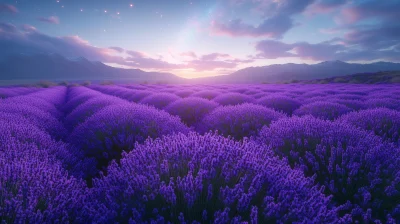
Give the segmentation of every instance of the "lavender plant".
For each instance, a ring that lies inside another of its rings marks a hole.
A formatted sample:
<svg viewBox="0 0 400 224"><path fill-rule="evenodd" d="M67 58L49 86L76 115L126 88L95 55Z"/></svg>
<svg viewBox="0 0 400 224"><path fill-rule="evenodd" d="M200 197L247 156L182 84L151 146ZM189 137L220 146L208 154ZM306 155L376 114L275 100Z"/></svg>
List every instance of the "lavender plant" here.
<svg viewBox="0 0 400 224"><path fill-rule="evenodd" d="M94 180L93 194L109 209L107 216L100 217L103 222L140 223L239 223L245 222L258 223L334 223L338 221L335 210L329 208L330 198L323 195L318 187L313 185L311 180L304 177L300 170L292 170L285 162L274 157L269 149L247 141L241 143L209 133L203 136L195 133L191 133L187 135L180 134L171 136L166 136L156 140L148 140L142 145L136 145L134 150L128 153L124 153L119 165L114 162L107 168L107 175Z"/></svg>
<svg viewBox="0 0 400 224"><path fill-rule="evenodd" d="M339 208L344 219L351 222L390 222L394 219L399 221L400 187L400 150L392 145L384 143L381 139L371 133L360 130L351 125L340 122L323 121L310 116L300 117L295 117L279 120L262 129L258 139L258 143L269 145L277 155L288 160L290 165L294 168L300 168L308 176L315 176L317 182L325 186L325 193L333 195L333 200Z"/></svg>
<svg viewBox="0 0 400 224"><path fill-rule="evenodd" d="M81 124L76 127L67 140L83 150L86 156L96 158L100 166L104 166L113 159L119 158L122 151L128 151L133 149L135 142L142 142L149 137L155 138L163 135L181 132L188 133L188 128L181 122L179 118L172 116L165 112L143 105L129 103L112 105L105 108L96 113Z"/></svg>
<svg viewBox="0 0 400 224"><path fill-rule="evenodd" d="M214 110L209 114L204 117L198 128L200 132L206 132L210 130L217 130L221 134L225 136L231 136L236 139L241 139L245 137L255 136L261 128L265 125L269 125L273 121L285 117L285 115L283 114L259 105L245 103L240 105L219 107Z"/></svg>
<svg viewBox="0 0 400 224"><path fill-rule="evenodd" d="M189 126L193 126L198 124L204 116L205 116L220 105L212 101L197 97L189 97L179 100L175 101L165 108L168 113L179 116L184 123Z"/></svg>
<svg viewBox="0 0 400 224"><path fill-rule="evenodd" d="M333 120L344 114L348 113L348 112L352 111L351 109L341 104L335 103L318 101L313 103L303 105L292 113L295 115L302 116L307 115L311 115L317 118L328 120Z"/></svg>

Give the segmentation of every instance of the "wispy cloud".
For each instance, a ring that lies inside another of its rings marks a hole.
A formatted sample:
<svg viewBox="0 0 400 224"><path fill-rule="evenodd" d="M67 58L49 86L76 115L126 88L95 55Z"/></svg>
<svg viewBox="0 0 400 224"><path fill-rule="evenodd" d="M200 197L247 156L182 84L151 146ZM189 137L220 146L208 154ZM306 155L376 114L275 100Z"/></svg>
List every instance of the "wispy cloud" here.
<svg viewBox="0 0 400 224"><path fill-rule="evenodd" d="M5 50L0 51L0 57L4 57L11 54L28 53L56 53L68 57L84 57L90 60L99 61L112 64L121 65L126 67L164 71L171 71L181 69L191 69L197 71L212 71L220 69L235 68L241 64L250 62L253 60L242 60L234 57L228 54L218 53L214 53L198 56L193 51L189 54L185 53L180 53L176 55L181 57L182 63L171 63L165 60L161 57L153 57L147 53L133 50L127 50L120 47L110 47L106 48L96 47L92 45L87 41L78 36L73 36L55 37L44 34L40 32L33 26L25 25L18 29L15 25L4 23L0 23L0 48ZM188 58L181 55L192 55Z"/></svg>
<svg viewBox="0 0 400 224"><path fill-rule="evenodd" d="M8 4L4 4L0 3L0 13L17 13L18 11L18 10L15 6Z"/></svg>
<svg viewBox="0 0 400 224"><path fill-rule="evenodd" d="M56 16L51 16L49 17L39 17L38 20L44 22L54 24L59 24L60 22L59 18Z"/></svg>

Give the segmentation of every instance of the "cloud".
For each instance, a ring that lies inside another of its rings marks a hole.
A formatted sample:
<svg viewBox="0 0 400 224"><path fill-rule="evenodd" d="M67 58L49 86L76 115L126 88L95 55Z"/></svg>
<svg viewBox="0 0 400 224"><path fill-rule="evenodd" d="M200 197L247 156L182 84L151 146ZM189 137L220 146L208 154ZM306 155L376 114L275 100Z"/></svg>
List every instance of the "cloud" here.
<svg viewBox="0 0 400 224"><path fill-rule="evenodd" d="M243 23L240 19L233 20L226 24L215 22L212 25L211 29L214 34L233 36L243 36L262 37L277 38L281 38L284 33L285 33L294 26L292 19L286 16L275 16L270 18L266 19L260 24L257 26L255 26Z"/></svg>
<svg viewBox="0 0 400 224"><path fill-rule="evenodd" d="M395 1L370 0L368 1L354 1L346 7L344 7L341 11L340 17L338 17L338 21L342 23L354 23L363 20L371 18L376 18L384 22L390 22L397 23L400 19L400 1L394 0Z"/></svg>
<svg viewBox="0 0 400 224"><path fill-rule="evenodd" d="M0 32L9 33L17 32L18 31L17 27L12 24L6 23L0 23Z"/></svg>
<svg viewBox="0 0 400 224"><path fill-rule="evenodd" d="M390 24L379 25L375 26L359 26L350 30L344 35L344 39L348 45L357 45L363 48L370 49L370 50L377 49L383 49L388 48L399 43L400 43L400 24L396 23Z"/></svg>
<svg viewBox="0 0 400 224"><path fill-rule="evenodd" d="M346 4L347 1L345 0L317 0L306 9L305 13L308 14L316 14L327 13L331 12L336 9Z"/></svg>
<svg viewBox="0 0 400 224"><path fill-rule="evenodd" d="M18 12L18 10L15 6L8 4L0 4L0 13L10 13L14 14Z"/></svg>
<svg viewBox="0 0 400 224"><path fill-rule="evenodd" d="M288 51L293 50L293 46L289 44L286 44L282 42L273 40L264 40L259 42L256 45L256 49L259 53L260 52L257 56L263 58L270 59L274 59L282 57L290 57L294 55Z"/></svg>
<svg viewBox="0 0 400 224"><path fill-rule="evenodd" d="M221 58L227 58L232 57L228 54L214 53L210 54L209 54L201 56L201 60L204 61L214 61Z"/></svg>
<svg viewBox="0 0 400 224"><path fill-rule="evenodd" d="M273 59L283 57L292 57L317 61L328 60L361 61L383 60L396 61L400 61L400 53L399 49L400 37L400 24L396 21L400 21L400 1L383 1L373 0L363 1L359 0L349 1L318 0L309 6L307 10L315 10L319 13L323 11L327 12L331 10L338 9L339 26L335 27L320 29L320 32L325 33L333 34L337 33L338 37L319 43L310 43L302 41L298 41L290 44L278 41L265 40L257 43L255 47L258 53L252 58L262 58Z"/></svg>
<svg viewBox="0 0 400 224"><path fill-rule="evenodd" d="M93 61L100 61L107 63L127 66L133 68L164 71L172 71L178 69L193 69L197 71L211 71L228 68L234 68L243 63L248 63L253 60L244 60L236 58L227 54L219 53L214 53L197 56L193 51L189 55L197 57L182 58L182 63L172 63L162 60L163 57L155 58L143 52L123 49L119 47L110 47L106 48L96 47L92 45L87 41L77 36L71 36L57 37L49 36L38 31L36 28L29 25L23 25L20 29L11 24L4 23L0 23L0 58L4 58L12 54L21 54L54 53L59 54L65 57L84 57Z"/></svg>
<svg viewBox="0 0 400 224"><path fill-rule="evenodd" d="M374 46L371 47L368 43L375 41L376 36L370 36L368 31L366 36L356 32L351 34L346 35L345 38L337 38L327 41L313 44L306 42L298 42L290 44L278 41L265 40L257 43L255 47L258 53L254 58L259 59L273 59L287 57L292 57L307 60L321 61L330 60L357 61L370 61L377 60L400 61L400 51L398 45L399 41L393 41L394 39L398 39L397 34L392 36L393 39L389 38L385 41L374 43ZM359 42L352 38L357 36L357 33L361 35Z"/></svg>
<svg viewBox="0 0 400 224"><path fill-rule="evenodd" d="M190 51L186 52L182 52L180 55L180 56L192 58L197 58L197 56L194 52Z"/></svg>
<svg viewBox="0 0 400 224"><path fill-rule="evenodd" d="M51 16L49 17L39 17L38 20L44 22L54 24L59 24L60 22L58 17L56 16Z"/></svg>
<svg viewBox="0 0 400 224"><path fill-rule="evenodd" d="M211 27L211 32L218 35L239 36L264 37L279 39L289 30L294 27L296 23L293 20L293 16L302 12L311 4L316 0L276 0L272 1L260 0L253 0L249 3L252 3L252 8L262 15L262 22L257 25L248 24L239 19L232 20L226 23L218 21L217 19L212 22ZM244 4L244 1L232 1L240 4Z"/></svg>
<svg viewBox="0 0 400 224"><path fill-rule="evenodd" d="M116 51L120 53L123 53L125 50L123 48L117 47L110 47L108 48Z"/></svg>

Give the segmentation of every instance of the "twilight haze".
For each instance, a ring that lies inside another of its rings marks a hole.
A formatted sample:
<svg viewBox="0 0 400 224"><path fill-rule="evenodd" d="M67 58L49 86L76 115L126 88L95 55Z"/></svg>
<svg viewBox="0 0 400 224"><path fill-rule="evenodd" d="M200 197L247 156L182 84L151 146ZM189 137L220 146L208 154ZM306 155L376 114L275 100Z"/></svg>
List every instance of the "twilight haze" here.
<svg viewBox="0 0 400 224"><path fill-rule="evenodd" d="M90 60L99 61L115 67L136 68L146 71L156 71L169 72L185 78L190 78L228 74L245 67L287 63L314 63L330 60L338 60L364 63L378 61L400 62L400 0L242 0L69 0L0 0L0 58L13 54L57 53L66 57L84 57Z"/></svg>

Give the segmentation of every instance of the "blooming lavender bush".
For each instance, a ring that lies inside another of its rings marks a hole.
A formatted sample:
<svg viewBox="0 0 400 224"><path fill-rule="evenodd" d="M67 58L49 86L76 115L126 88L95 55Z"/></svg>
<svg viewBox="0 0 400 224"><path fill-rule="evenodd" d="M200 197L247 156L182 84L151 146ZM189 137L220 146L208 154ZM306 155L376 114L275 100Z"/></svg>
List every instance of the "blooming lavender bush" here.
<svg viewBox="0 0 400 224"><path fill-rule="evenodd" d="M247 103L239 105L219 107L206 116L204 118L198 128L202 133L206 132L210 130L217 130L221 134L225 136L231 136L237 139L241 139L244 137L248 137L256 135L261 128L265 125L269 125L273 121L285 117L285 115L270 109L264 107L259 105L249 104Z"/></svg>
<svg viewBox="0 0 400 224"><path fill-rule="evenodd" d="M396 144L396 145L400 145L400 141L399 137L400 133L400 112L393 110L385 108L376 108L374 109L362 110L358 112L352 112L347 114L343 116L339 119L340 121L354 125L363 129L373 131L376 135L380 136L384 139L392 142Z"/></svg>
<svg viewBox="0 0 400 224"><path fill-rule="evenodd" d="M0 102L0 112L10 113L17 114L27 119L33 123L38 127L47 132L56 139L61 139L65 137L67 133L67 131L64 127L60 121L59 121L49 113L41 110L35 107L16 103L10 103Z"/></svg>
<svg viewBox="0 0 400 224"><path fill-rule="evenodd" d="M398 110L400 109L400 100L398 100L390 98L372 98L365 101L366 108L378 108L382 107L391 109Z"/></svg>
<svg viewBox="0 0 400 224"><path fill-rule="evenodd" d="M107 175L93 181L94 185L93 194L97 196L111 212L101 218L102 222L140 223L240 223L244 221L255 223L291 223L295 222L314 223L333 223L337 221L336 212L329 208L330 198L324 196L317 187L298 170L292 170L285 162L274 157L269 149L250 142L238 142L208 133L204 136L194 133L188 135L179 134L155 140L148 140L142 145L136 145L134 150L128 153L124 153L119 165L114 162L107 168Z"/></svg>
<svg viewBox="0 0 400 224"><path fill-rule="evenodd" d="M251 103L255 101L255 99L249 96L239 93L228 93L217 96L212 100L224 106L231 105L236 105L246 103Z"/></svg>
<svg viewBox="0 0 400 224"><path fill-rule="evenodd" d="M54 117L58 118L62 117L62 113L52 104L49 102L45 100L40 98L34 97L27 95L29 96L18 96L9 98L3 101L3 103L8 103L21 104L30 106L38 108L38 109L43 111L48 112Z"/></svg>
<svg viewBox="0 0 400 224"><path fill-rule="evenodd" d="M149 137L155 138L160 136L177 132L187 133L188 129L185 125L181 123L179 118L172 116L165 112L143 105L126 103L122 104L112 105L105 108L96 113L84 122L76 127L67 140L83 150L86 156L93 157L98 160L100 166L104 166L111 160L119 157L123 150L129 150L133 149L135 142L142 142Z"/></svg>
<svg viewBox="0 0 400 224"><path fill-rule="evenodd" d="M344 114L345 114L351 111L351 109L341 104L335 103L318 101L313 103L303 105L298 109L293 112L294 115L302 116L307 115L311 115L317 118L329 120L333 120Z"/></svg>
<svg viewBox="0 0 400 224"><path fill-rule="evenodd" d="M185 90L176 91L174 94L182 98L188 97L192 95L192 94L195 92L189 89L187 89Z"/></svg>
<svg viewBox="0 0 400 224"><path fill-rule="evenodd" d="M70 174L76 177L85 177L93 175L97 173L95 160L89 158L85 158L83 152L79 149L71 146L60 141L54 141L50 135L36 126L27 119L19 115L0 112L0 142L10 142L10 140L18 141L18 142L26 144L32 144L40 150L43 150L47 152L49 157L50 156L61 162L65 170L68 170Z"/></svg>
<svg viewBox="0 0 400 224"><path fill-rule="evenodd" d="M81 123L82 123L88 118L97 112L106 107L111 105L120 104L126 103L126 101L116 97L105 95L100 96L94 97L84 103L83 103L74 109L71 113L66 116L64 122L69 130L71 130Z"/></svg>
<svg viewBox="0 0 400 224"><path fill-rule="evenodd" d="M204 91L200 91L193 94L190 96L197 97L198 97L206 99L211 100L220 95L221 95L221 92L214 90L202 90Z"/></svg>
<svg viewBox="0 0 400 224"><path fill-rule="evenodd" d="M329 102L338 103L343 105L353 110L357 110L355 111L361 110L366 108L366 107L363 101L359 100L351 100L336 98L332 98L327 101Z"/></svg>
<svg viewBox="0 0 400 224"><path fill-rule="evenodd" d="M90 85L86 87L51 87L47 88L1 87L0 92L9 94L0 100L0 223L256 223L397 223L400 218L400 151L399 147L400 91L397 85L363 85L341 84L313 85L298 84L238 85L205 85L136 84L132 85ZM135 103L147 98L165 111ZM189 133L191 129L201 133Z"/></svg>
<svg viewBox="0 0 400 224"><path fill-rule="evenodd" d="M7 223L82 223L91 222L90 213L87 209L86 195L88 195L88 189L83 181L68 175L59 163L48 156L47 151L38 149L36 145L11 140L9 141L0 141L0 221Z"/></svg>
<svg viewBox="0 0 400 224"><path fill-rule="evenodd" d="M383 143L380 138L370 133L358 129L349 124L319 120L310 116L300 117L295 117L279 120L262 129L258 139L258 143L268 145L281 157L287 158L291 166L300 168L308 176L315 176L317 182L325 186L325 193L331 194L345 220L352 222L388 222L399 219L400 189L400 151L392 145Z"/></svg>
<svg viewBox="0 0 400 224"><path fill-rule="evenodd" d="M8 87L4 88L0 88L0 99L5 98L19 96L23 95L37 91L37 89L35 88L16 87L15 87Z"/></svg>
<svg viewBox="0 0 400 224"><path fill-rule="evenodd" d="M154 106L155 108L162 109L169 105L171 103L181 98L179 98L179 97L174 94L168 93L156 93L146 97L139 101L139 103L147 105Z"/></svg>
<svg viewBox="0 0 400 224"><path fill-rule="evenodd" d="M289 97L280 95L271 95L273 96L269 96L263 97L257 100L257 104L263 105L264 106L268 108L271 108L277 111L278 111L291 115L295 110L299 108L302 104L298 101Z"/></svg>
<svg viewBox="0 0 400 224"><path fill-rule="evenodd" d="M146 97L147 97L153 94L154 92L146 90L141 90L143 91L138 90L133 93L135 94L133 94L128 98L124 98L126 99L133 102L138 102Z"/></svg>
<svg viewBox="0 0 400 224"><path fill-rule="evenodd" d="M169 105L164 110L171 114L179 116L184 123L189 126L193 126L200 122L203 117L219 106L217 103L202 98L196 97L188 97L174 102Z"/></svg>
<svg viewBox="0 0 400 224"><path fill-rule="evenodd" d="M57 87L45 89L45 90L35 92L28 95L29 96L39 98L44 100L52 104L57 108L61 107L65 102L66 98L67 90L67 88L63 86L57 86Z"/></svg>
<svg viewBox="0 0 400 224"><path fill-rule="evenodd" d="M68 92L68 100L65 105L64 103L63 110L66 114L67 114L71 113L74 109L83 103L94 97L99 96L100 93L96 91L89 89L85 87L75 87L69 89L73 89Z"/></svg>

